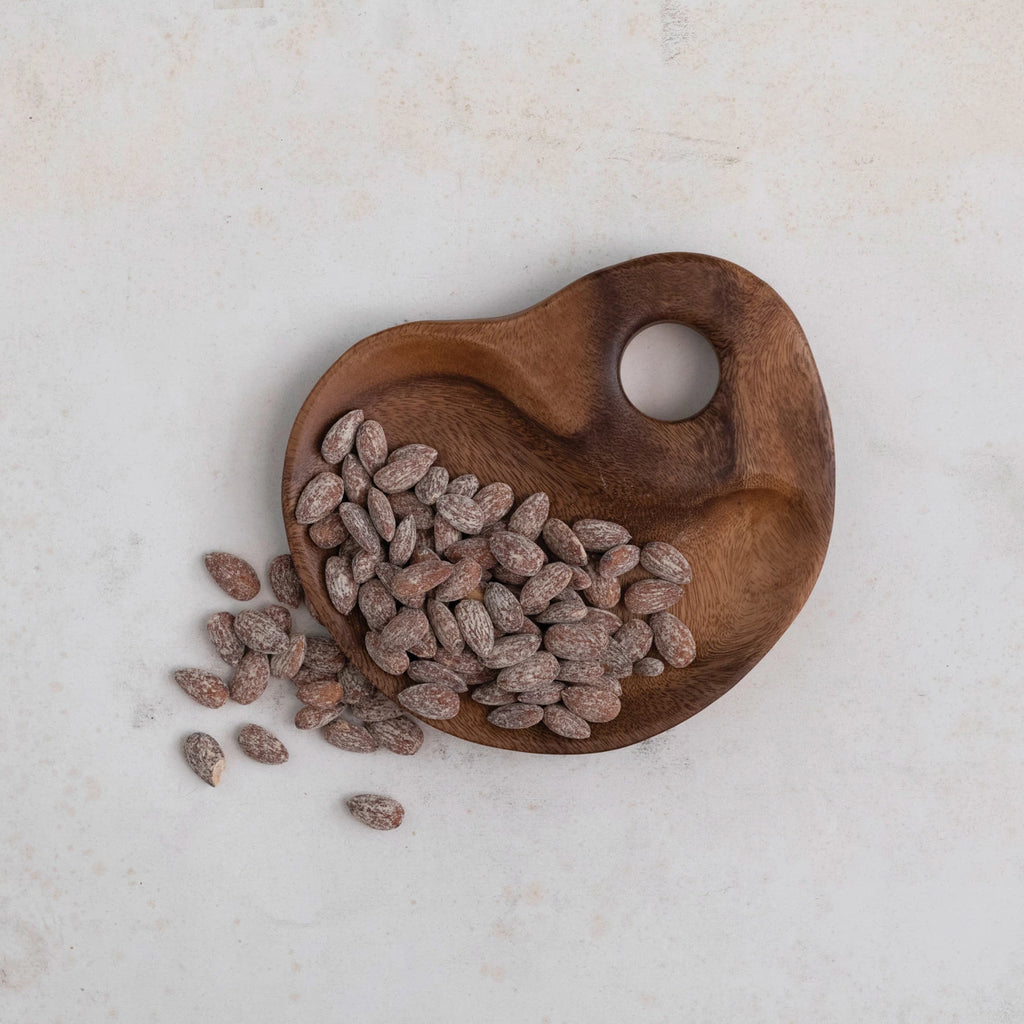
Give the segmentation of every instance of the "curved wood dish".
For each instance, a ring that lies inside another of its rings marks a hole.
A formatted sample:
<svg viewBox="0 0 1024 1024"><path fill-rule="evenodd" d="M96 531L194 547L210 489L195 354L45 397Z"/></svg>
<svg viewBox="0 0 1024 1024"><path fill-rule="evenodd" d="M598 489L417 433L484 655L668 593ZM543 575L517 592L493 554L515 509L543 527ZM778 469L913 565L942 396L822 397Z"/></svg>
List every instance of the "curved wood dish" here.
<svg viewBox="0 0 1024 1024"><path fill-rule="evenodd" d="M488 320L409 323L372 335L347 350L318 382L297 414L284 464L283 512L291 550L313 612L359 668L392 698L405 682L381 672L364 653L359 613L344 618L332 608L321 579L326 553L314 546L292 514L303 485L324 466L318 452L323 435L340 413L358 407L383 424L392 447L415 441L431 444L453 476L473 471L483 483L506 480L518 497L544 489L558 518L600 517L624 523L639 544L657 538L675 543L691 561L694 579L675 612L689 625L696 639L698 658L684 670L669 669L659 678L626 680L621 715L581 742L560 738L540 726L513 732L488 724L486 709L466 697L456 719L428 723L452 735L495 747L542 753L582 753L614 749L649 738L685 720L725 693L768 652L796 615L813 587L825 555L834 514L834 452L827 404L806 338L789 308L768 285L739 266L703 254L669 253L632 260L585 276L524 312ZM698 415L680 422L655 421L635 410L621 389L617 367L625 346L638 329L664 320L683 323L702 333L714 347L720 363L720 384L712 400Z"/></svg>

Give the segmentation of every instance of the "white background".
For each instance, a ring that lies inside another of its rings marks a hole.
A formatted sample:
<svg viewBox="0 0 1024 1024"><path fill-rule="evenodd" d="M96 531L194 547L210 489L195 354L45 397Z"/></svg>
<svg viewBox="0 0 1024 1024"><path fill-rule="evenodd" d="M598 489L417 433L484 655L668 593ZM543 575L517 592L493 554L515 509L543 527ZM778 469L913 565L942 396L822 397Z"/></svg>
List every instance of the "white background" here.
<svg viewBox="0 0 1024 1024"><path fill-rule="evenodd" d="M1020 611L1024 598L1022 446L1022 26L1018 0L861 0L442 3L175 0L160 3L20 1L0 12L0 380L3 693L0 834L0 1021L16 1024L209 1020L407 1022L1007 1022L1024 1020L1024 812ZM188 662L212 666L201 624L224 603L201 569L201 552L227 547L260 565L284 548L277 496L286 432L310 385L348 344L398 321L511 313L595 268L649 252L683 249L725 256L768 280L794 309L809 337L832 406L839 487L832 547L814 596L775 650L725 698L672 732L622 752L583 758L519 757L431 734L417 758L347 755L287 725L294 708L283 683L253 709L203 710L174 688L169 671ZM231 759L219 789L205 788L182 764L179 741L197 727L221 736ZM270 770L234 755L232 731L249 718L280 729L293 753L288 766ZM359 790L394 793L409 809L401 831L374 834L349 818L340 801Z"/></svg>

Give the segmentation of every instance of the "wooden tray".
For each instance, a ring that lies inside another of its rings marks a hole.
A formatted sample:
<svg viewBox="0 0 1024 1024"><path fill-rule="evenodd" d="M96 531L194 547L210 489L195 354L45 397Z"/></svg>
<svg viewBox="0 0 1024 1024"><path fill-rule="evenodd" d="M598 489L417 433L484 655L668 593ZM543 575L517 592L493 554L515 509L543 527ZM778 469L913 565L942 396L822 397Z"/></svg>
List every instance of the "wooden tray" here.
<svg viewBox="0 0 1024 1024"><path fill-rule="evenodd" d="M806 601L823 563L834 514L834 452L827 404L806 338L789 308L768 285L739 266L703 254L670 253L644 257L589 274L524 312L489 320L405 323L369 337L345 351L314 387L297 416L287 447L283 483L283 511L290 547L312 610L358 667L392 698L406 681L381 672L363 651L360 616L341 617L328 601L321 572L328 553L315 547L292 515L307 479L324 468L318 445L337 416L357 406L384 425L391 447L417 441L433 445L452 476L473 471L483 483L506 480L519 498L541 489L551 496L552 514L570 522L579 517L609 518L625 525L639 544L657 538L677 544L693 565L693 581L675 612L692 628L699 655L689 667L654 678L625 680L622 713L583 742L560 738L542 727L505 731L486 722L487 709L464 696L458 717L428 724L453 735L495 747L543 753L581 753L614 749L651 737L685 720L725 693L768 652ZM656 421L636 411L622 391L618 370L623 349L637 331L655 322L681 322L701 332L717 350L721 380L713 399L698 415L680 422Z"/></svg>

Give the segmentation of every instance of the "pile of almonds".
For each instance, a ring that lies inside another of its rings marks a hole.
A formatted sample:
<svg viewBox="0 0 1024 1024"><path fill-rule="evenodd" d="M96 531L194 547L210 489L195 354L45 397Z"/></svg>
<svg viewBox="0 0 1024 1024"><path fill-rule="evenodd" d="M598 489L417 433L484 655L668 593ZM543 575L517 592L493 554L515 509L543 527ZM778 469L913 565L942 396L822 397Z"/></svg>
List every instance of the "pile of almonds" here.
<svg viewBox="0 0 1024 1024"><path fill-rule="evenodd" d="M571 525L550 515L550 497L539 491L517 503L510 485L499 482L482 486L472 473L450 479L433 447L410 443L389 452L384 428L357 409L344 414L326 433L320 453L329 467L307 481L294 512L316 546L330 551L323 577L331 604L344 615L358 608L366 623L365 651L384 672L411 680L397 698L405 708L426 719L449 719L460 712L460 693L492 708L487 720L499 728L520 729L542 724L563 738L589 738L592 723L606 723L620 714L623 678L660 675L665 663L684 668L696 655L689 628L668 610L680 600L692 574L685 556L661 540L637 546L624 526L601 519L581 519ZM639 565L650 575L622 589L619 578ZM653 644L661 658L649 655Z"/></svg>

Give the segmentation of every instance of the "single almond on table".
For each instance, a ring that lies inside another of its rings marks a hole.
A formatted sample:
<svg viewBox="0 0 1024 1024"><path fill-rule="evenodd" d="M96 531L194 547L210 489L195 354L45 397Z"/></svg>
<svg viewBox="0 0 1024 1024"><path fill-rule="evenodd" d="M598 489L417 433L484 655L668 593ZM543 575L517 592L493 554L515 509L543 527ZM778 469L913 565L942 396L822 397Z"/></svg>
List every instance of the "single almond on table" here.
<svg viewBox="0 0 1024 1024"><path fill-rule="evenodd" d="M260 583L255 570L249 563L238 557L225 552L213 552L205 555L204 560L206 568L214 582L226 593L233 598L240 601L249 601L256 597L260 590Z"/></svg>
<svg viewBox="0 0 1024 1024"><path fill-rule="evenodd" d="M183 748L186 761L191 770L203 781L212 787L218 786L225 764L225 757L222 749L215 739L207 733L195 732L184 739Z"/></svg>

